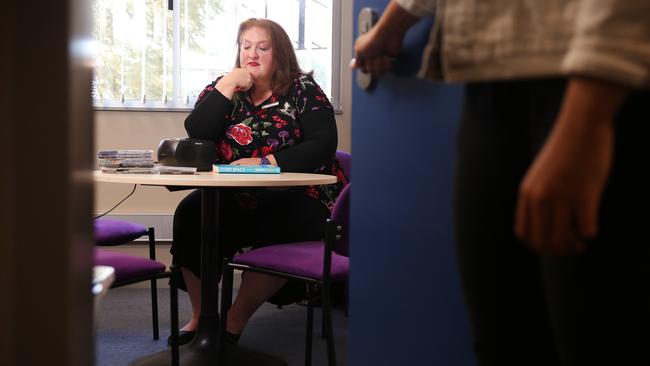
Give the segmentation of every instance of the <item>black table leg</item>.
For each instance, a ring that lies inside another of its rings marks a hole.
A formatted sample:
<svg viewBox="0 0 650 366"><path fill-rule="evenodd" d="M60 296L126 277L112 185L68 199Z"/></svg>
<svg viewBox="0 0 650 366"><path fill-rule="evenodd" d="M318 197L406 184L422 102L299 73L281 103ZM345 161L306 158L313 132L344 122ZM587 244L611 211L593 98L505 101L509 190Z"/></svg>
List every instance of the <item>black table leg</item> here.
<svg viewBox="0 0 650 366"><path fill-rule="evenodd" d="M202 190L202 208L201 263L201 313L196 334L192 342L179 348L180 358L180 365L203 366L287 366L286 362L276 357L245 349L225 342L221 342L217 283L221 272L222 262L219 258L218 231L219 213L219 192L217 188L205 187ZM128 365L135 366L166 366L172 364L171 351L165 350L134 361Z"/></svg>

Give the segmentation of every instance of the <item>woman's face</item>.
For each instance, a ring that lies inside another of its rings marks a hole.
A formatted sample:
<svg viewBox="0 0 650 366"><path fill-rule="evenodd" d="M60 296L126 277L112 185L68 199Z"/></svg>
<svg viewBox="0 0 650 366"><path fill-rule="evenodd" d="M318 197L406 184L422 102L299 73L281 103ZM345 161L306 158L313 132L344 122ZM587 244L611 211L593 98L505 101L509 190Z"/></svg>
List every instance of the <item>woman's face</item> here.
<svg viewBox="0 0 650 366"><path fill-rule="evenodd" d="M249 71L253 77L256 84L269 82L274 69L273 58L273 53L270 33L265 29L258 27L251 27L243 33L241 40L239 58L241 67Z"/></svg>

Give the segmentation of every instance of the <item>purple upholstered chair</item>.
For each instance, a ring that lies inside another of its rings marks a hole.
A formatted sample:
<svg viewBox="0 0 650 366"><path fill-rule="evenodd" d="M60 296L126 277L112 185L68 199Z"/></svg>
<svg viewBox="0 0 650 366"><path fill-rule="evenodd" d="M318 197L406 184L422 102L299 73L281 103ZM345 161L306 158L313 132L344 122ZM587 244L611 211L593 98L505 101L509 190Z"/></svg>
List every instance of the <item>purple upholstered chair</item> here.
<svg viewBox="0 0 650 366"><path fill-rule="evenodd" d="M323 241L308 241L282 244L269 246L256 249L237 255L233 258L224 260L222 299L222 330L225 326L227 313L232 301L232 295L233 269L238 269L263 273L306 282L309 289L305 365L311 365L311 359L313 324L313 309L318 296L314 296L314 287L321 287L321 299L323 310L323 323L325 336L327 343L328 364L332 366L336 363L331 314L331 283L335 281L347 281L349 271L348 242L349 201L351 186L349 182L339 196L332 211L331 218L327 220L325 233ZM349 180L350 155L339 151L337 155L342 163Z"/></svg>
<svg viewBox="0 0 650 366"><path fill-rule="evenodd" d="M97 246L115 246L128 243L144 235L148 235L149 253L149 258L126 254L101 248L95 248L95 264L109 266L115 268L115 280L111 288L123 286L143 281L150 281L151 291L153 334L154 339L159 339L157 289L156 280L160 278L172 278L172 270L167 271L165 264L155 260L155 239L154 228L150 228L131 222L119 220L101 218L94 221L94 235ZM176 339L178 326L177 290L174 279L170 283L171 307L172 339ZM174 342L173 353L177 353L177 347L176 342ZM176 365L178 361L174 361Z"/></svg>
<svg viewBox="0 0 650 366"><path fill-rule="evenodd" d="M125 244L130 242L145 235L148 235L150 244L154 242L155 237L153 228L148 228L139 224L127 221L102 218L94 220L94 237L97 246L113 246Z"/></svg>
<svg viewBox="0 0 650 366"><path fill-rule="evenodd" d="M348 181L351 181L351 154L343 151L337 150L336 155L339 161Z"/></svg>

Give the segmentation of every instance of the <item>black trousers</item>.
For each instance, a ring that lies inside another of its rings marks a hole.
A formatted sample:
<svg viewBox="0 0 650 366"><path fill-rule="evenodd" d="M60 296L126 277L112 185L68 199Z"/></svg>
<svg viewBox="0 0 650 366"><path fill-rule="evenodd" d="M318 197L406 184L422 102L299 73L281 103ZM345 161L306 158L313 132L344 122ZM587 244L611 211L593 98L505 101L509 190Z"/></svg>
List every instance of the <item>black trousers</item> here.
<svg viewBox="0 0 650 366"><path fill-rule="evenodd" d="M646 178L650 164L650 92L636 92L627 99L616 119L615 155L613 169L601 202L598 238L589 242L587 252L575 256L556 258L542 257L529 250L514 237L515 204L520 181L543 143L559 110L565 87L565 80L537 80L533 81L481 83L467 85L458 140L458 155L456 171L455 211L457 248L463 288L473 327L475 352L481 366L527 365L650 365L650 240L648 236L650 201L650 181Z"/></svg>
<svg viewBox="0 0 650 366"><path fill-rule="evenodd" d="M330 215L329 210L319 201L309 197L302 191L284 190L249 190L245 191L224 189L220 192L219 229L220 260L225 257L232 257L241 247L258 247L282 243L312 240L320 240L323 236L325 221ZM178 205L174 215L172 252L174 264L188 269L200 278L201 238L201 192L197 189L184 198ZM298 288L295 283L290 282L269 301L279 304L285 304L300 300L305 291L302 287ZM179 286L184 289L184 283Z"/></svg>

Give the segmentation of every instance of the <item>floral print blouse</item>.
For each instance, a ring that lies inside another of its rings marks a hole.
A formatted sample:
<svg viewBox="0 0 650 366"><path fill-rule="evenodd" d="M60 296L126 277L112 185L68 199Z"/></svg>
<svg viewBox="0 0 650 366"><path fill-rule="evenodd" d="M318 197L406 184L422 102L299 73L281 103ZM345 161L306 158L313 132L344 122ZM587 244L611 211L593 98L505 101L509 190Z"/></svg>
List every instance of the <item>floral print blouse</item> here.
<svg viewBox="0 0 650 366"><path fill-rule="evenodd" d="M236 92L230 101L215 88L216 81L206 86L199 96L195 108L185 121L185 126L190 137L214 140L217 145L220 162L226 164L241 158L262 157L272 153L283 171L304 172L334 175L338 177L337 184L295 188L323 203L330 211L338 195L347 181L340 164L335 155L337 136L333 107L326 96L310 74L297 74L289 90L283 95L273 94L255 107L248 98L246 92Z"/></svg>

